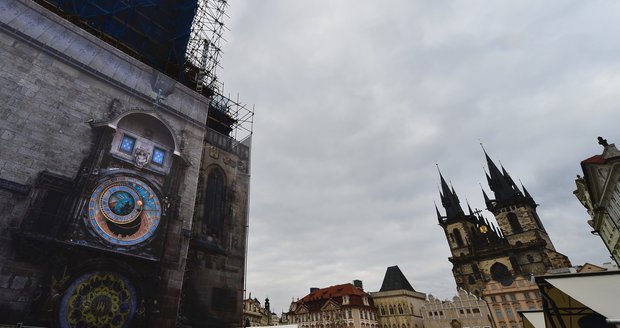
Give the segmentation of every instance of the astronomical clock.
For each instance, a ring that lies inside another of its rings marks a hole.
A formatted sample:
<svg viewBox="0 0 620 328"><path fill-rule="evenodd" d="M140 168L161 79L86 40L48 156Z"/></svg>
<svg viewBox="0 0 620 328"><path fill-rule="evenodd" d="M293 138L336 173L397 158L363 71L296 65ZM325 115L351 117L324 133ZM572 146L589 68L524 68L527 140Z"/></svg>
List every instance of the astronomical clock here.
<svg viewBox="0 0 620 328"><path fill-rule="evenodd" d="M137 178L119 175L104 180L98 183L91 195L88 204L86 219L87 225L98 237L114 246L127 247L138 245L150 239L155 234L161 219L161 206L159 198L153 189L145 182Z"/></svg>
<svg viewBox="0 0 620 328"><path fill-rule="evenodd" d="M175 144L171 133L155 114L131 113L110 122L103 122L99 130L102 136L95 158L81 182L82 190L76 206L74 222L70 226L67 240L74 248L66 266L66 280L58 284L61 296L57 306L57 321L60 327L135 327L145 312L159 311L153 308L159 283L160 261L168 221L176 215L170 204L175 201L174 192L178 179L171 171L179 172L178 163L174 156Z"/></svg>

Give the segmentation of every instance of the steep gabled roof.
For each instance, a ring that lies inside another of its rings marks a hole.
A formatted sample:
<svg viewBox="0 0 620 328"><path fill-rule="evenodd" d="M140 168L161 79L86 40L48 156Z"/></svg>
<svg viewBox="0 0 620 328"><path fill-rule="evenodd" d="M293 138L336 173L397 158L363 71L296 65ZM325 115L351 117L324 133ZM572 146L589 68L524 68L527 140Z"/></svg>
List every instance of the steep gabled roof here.
<svg viewBox="0 0 620 328"><path fill-rule="evenodd" d="M398 266L392 266L387 268L386 272L380 291L404 290L415 291L411 285Z"/></svg>

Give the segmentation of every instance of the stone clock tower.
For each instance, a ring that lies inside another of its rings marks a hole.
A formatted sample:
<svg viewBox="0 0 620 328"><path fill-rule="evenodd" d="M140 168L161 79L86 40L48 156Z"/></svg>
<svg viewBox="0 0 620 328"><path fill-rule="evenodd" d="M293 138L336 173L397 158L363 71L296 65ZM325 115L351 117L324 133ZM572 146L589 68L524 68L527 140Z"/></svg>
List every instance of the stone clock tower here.
<svg viewBox="0 0 620 328"><path fill-rule="evenodd" d="M91 327L129 328L146 327L241 327L248 217L251 127L252 112L218 94L216 88L200 79L206 72L186 57L194 18L203 3L194 0L152 1L147 5L124 1L102 1L10 0L0 2L0 51L3 55L0 76L0 326Z"/></svg>
<svg viewBox="0 0 620 328"><path fill-rule="evenodd" d="M440 172L441 190L441 202L446 214L442 215L436 206L436 210L439 224L443 229L449 244L452 256L448 259L453 263L453 273L457 286L474 294L480 296L488 283L494 281L509 287L517 276L528 277L532 274L536 275L545 273L550 269L555 269L571 266L566 256L556 251L536 211L537 205L527 190L523 186L519 189L504 168L500 170L485 152L488 167L487 182L495 197L490 199L483 189L483 194L487 208L495 217L498 227L490 223L477 211L472 211L469 205L467 215L463 210L454 188L449 187Z"/></svg>

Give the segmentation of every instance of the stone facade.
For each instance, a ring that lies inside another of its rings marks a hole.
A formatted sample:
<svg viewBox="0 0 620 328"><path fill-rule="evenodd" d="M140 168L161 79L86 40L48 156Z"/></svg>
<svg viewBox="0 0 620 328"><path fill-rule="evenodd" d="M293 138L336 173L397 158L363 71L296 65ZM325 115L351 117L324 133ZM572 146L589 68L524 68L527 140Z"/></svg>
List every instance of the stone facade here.
<svg viewBox="0 0 620 328"><path fill-rule="evenodd" d="M423 293L415 291L404 275L397 266L392 266L387 269L380 291L370 293L374 303L377 308L379 328L391 328L395 327L402 328L422 328L423 324L422 313L421 309L427 296Z"/></svg>
<svg viewBox="0 0 620 328"><path fill-rule="evenodd" d="M473 295L462 289L459 289L458 294L451 301L447 300L440 300L430 295L424 304L422 312L424 328L489 328L493 327L488 307L485 301Z"/></svg>
<svg viewBox="0 0 620 328"><path fill-rule="evenodd" d="M607 144L606 140L599 138L600 142L604 149L601 155L595 155L581 162L584 177L577 177L576 182L577 188L574 193L586 209L590 217L588 222L593 229L592 233L597 234L602 240L608 249L616 264L620 264L620 152L614 144Z"/></svg>
<svg viewBox="0 0 620 328"><path fill-rule="evenodd" d="M226 136L218 136L206 123L213 105L209 99L160 73L31 1L11 0L0 3L0 50L3 55L0 71L0 323L22 323L73 327L82 320L111 320L134 327L175 327L179 310L208 306L208 319L220 326L239 326L241 322L249 176L249 144L234 142ZM199 206L205 189L205 175L215 165L220 166L226 176L226 206L230 209L226 224L221 225L217 249L200 244L201 236L195 222L203 220L194 207ZM201 296L193 298L182 293L184 284L191 284ZM191 311L184 311L185 325L206 326L206 322L192 321ZM211 158L207 151L214 146L222 152L221 163ZM70 311L91 306L88 319Z"/></svg>

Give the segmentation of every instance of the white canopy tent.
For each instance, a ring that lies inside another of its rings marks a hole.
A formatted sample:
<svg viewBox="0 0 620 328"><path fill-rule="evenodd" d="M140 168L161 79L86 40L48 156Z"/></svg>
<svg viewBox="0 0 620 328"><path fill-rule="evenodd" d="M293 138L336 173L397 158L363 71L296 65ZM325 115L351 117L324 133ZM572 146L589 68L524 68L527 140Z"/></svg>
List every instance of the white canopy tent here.
<svg viewBox="0 0 620 328"><path fill-rule="evenodd" d="M589 325L594 324L601 327L612 327L620 322L620 307L617 302L620 292L620 271L603 271L603 272L541 276L536 277L536 281L545 300L544 317L546 327L579 327L585 324Z"/></svg>
<svg viewBox="0 0 620 328"><path fill-rule="evenodd" d="M522 311L518 313L521 315L524 326L524 328L544 328L546 327L545 322L544 313L541 309L540 311Z"/></svg>
<svg viewBox="0 0 620 328"><path fill-rule="evenodd" d="M598 313L604 316L609 320L620 320L620 305L617 303L620 296L620 271L616 272L604 272L593 274L587 274L573 275L564 277L560 275L557 276L545 277L545 280L572 298L576 300Z"/></svg>

